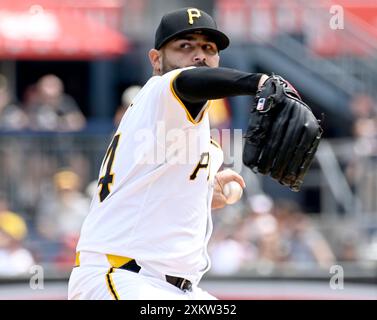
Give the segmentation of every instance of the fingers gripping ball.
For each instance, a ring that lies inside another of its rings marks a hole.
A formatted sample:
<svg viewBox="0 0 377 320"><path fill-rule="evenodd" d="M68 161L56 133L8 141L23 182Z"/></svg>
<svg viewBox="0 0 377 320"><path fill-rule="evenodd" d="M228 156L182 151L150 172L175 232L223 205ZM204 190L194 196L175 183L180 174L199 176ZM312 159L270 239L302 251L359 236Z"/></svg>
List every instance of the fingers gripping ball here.
<svg viewBox="0 0 377 320"><path fill-rule="evenodd" d="M243 191L242 187L241 186L238 182L234 181L229 181L231 182L226 183L223 188L223 193L227 200L226 201L227 204L233 204L237 202L242 197Z"/></svg>

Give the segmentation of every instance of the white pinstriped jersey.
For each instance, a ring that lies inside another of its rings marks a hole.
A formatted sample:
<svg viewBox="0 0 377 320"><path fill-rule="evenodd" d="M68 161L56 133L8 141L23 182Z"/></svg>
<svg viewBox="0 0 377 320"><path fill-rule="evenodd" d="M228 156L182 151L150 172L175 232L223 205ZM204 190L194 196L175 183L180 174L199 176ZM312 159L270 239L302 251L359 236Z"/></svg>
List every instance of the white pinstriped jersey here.
<svg viewBox="0 0 377 320"><path fill-rule="evenodd" d="M182 277L196 283L209 268L209 260L207 252L207 244L212 231L211 206L214 176L223 162L223 154L218 145L211 140L208 113L208 103L194 120L175 94L172 84L173 80L183 69L178 69L161 76L153 76L145 85L136 97L124 116L103 160L99 178L98 193L93 199L89 213L83 225L77 251L90 251L134 258L140 266L164 274Z"/></svg>

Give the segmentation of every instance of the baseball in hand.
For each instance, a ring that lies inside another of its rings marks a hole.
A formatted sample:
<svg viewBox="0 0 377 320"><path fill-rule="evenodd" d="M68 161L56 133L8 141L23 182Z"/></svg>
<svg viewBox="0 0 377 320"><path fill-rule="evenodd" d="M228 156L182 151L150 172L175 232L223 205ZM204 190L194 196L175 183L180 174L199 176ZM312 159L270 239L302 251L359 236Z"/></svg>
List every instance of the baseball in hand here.
<svg viewBox="0 0 377 320"><path fill-rule="evenodd" d="M223 188L223 193L227 200L226 201L227 204L233 204L237 202L241 197L243 193L243 190L239 183L235 181L231 181L227 183L226 183Z"/></svg>

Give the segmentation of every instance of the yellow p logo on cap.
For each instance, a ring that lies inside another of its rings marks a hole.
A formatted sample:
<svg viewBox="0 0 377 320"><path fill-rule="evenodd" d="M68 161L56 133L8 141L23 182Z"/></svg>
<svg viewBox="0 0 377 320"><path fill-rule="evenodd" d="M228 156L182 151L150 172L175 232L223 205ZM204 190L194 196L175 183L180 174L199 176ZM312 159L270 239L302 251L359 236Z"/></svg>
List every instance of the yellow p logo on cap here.
<svg viewBox="0 0 377 320"><path fill-rule="evenodd" d="M191 8L187 10L188 15L189 19L189 24L191 24L191 26L194 22L194 18L195 18L199 19L197 18L201 17L201 14L199 10L195 8Z"/></svg>

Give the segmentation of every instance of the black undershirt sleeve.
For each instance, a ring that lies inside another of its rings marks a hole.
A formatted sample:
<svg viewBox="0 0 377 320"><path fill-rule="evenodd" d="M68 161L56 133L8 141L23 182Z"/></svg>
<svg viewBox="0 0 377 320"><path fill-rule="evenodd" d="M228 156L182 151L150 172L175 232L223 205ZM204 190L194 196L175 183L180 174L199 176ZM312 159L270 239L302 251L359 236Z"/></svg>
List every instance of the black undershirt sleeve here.
<svg viewBox="0 0 377 320"><path fill-rule="evenodd" d="M258 73L248 73L232 69L219 67L219 68L199 67L182 71L173 81L173 85L175 92L185 105L186 108L194 119L199 114L207 100L218 99L231 96L246 95L255 95L262 74Z"/></svg>

